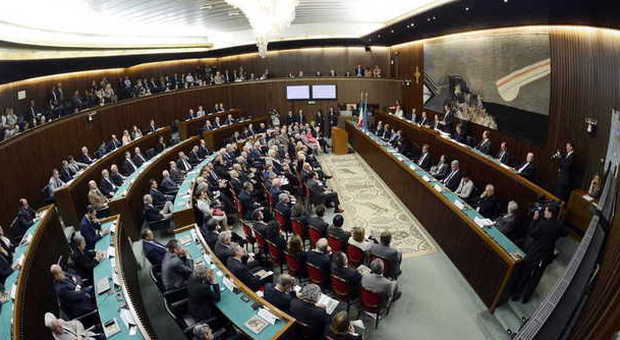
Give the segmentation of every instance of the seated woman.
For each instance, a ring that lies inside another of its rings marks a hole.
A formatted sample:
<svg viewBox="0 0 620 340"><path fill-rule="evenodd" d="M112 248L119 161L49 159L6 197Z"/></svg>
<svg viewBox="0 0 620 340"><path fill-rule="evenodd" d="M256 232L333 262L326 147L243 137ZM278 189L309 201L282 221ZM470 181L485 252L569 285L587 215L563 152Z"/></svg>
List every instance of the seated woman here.
<svg viewBox="0 0 620 340"><path fill-rule="evenodd" d="M446 177L449 173L450 169L450 165L445 155L441 155L439 161L436 165L432 166L430 170L430 174L437 179L442 179Z"/></svg>
<svg viewBox="0 0 620 340"><path fill-rule="evenodd" d="M329 338L333 340L362 340L362 335L355 333L355 330L353 326L350 322L348 313L345 311L341 311L335 315L326 333Z"/></svg>
<svg viewBox="0 0 620 340"><path fill-rule="evenodd" d="M317 152L320 148L320 144L318 140L312 135L311 129L306 129L305 134L304 132L301 136L302 140L313 152Z"/></svg>
<svg viewBox="0 0 620 340"><path fill-rule="evenodd" d="M306 253L304 250L304 245L302 239L298 235L294 235L289 239L287 247L287 253L297 260L300 266L302 272L298 275L304 277L306 276L305 269L306 257Z"/></svg>
<svg viewBox="0 0 620 340"><path fill-rule="evenodd" d="M209 197L209 190L205 190L200 193L198 200L197 198L196 206L203 215L205 223L212 218L216 220L219 223L223 223L223 225L228 225L227 217L224 211L220 209L213 206L210 198Z"/></svg>

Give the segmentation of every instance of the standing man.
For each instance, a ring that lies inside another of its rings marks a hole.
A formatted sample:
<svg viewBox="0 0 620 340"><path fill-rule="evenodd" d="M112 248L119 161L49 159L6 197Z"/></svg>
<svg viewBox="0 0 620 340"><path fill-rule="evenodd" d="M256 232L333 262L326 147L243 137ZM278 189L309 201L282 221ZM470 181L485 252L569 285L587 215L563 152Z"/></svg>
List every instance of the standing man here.
<svg viewBox="0 0 620 340"><path fill-rule="evenodd" d="M560 156L560 162L558 171L558 175L556 191L556 195L563 200L567 202L572 188L572 184L574 175L574 159L575 157L573 144L570 142L565 143L565 153L563 156L558 149L558 153Z"/></svg>

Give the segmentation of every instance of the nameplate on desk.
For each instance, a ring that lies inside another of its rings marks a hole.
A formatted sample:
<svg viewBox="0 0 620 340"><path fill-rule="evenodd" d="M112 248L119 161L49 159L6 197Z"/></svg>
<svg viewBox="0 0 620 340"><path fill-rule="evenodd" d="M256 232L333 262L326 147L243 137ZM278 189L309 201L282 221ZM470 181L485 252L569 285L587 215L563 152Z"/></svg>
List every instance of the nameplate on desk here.
<svg viewBox="0 0 620 340"><path fill-rule="evenodd" d="M483 218L475 217L474 219L475 223L479 225L481 227L487 227L495 224L494 223L494 222L487 218Z"/></svg>
<svg viewBox="0 0 620 340"><path fill-rule="evenodd" d="M105 277L98 280L95 285L95 290L97 295L104 293L111 289L111 287L110 282L108 277Z"/></svg>
<svg viewBox="0 0 620 340"><path fill-rule="evenodd" d="M422 176L422 179L427 182L431 181L429 180L431 179L427 176L426 175Z"/></svg>
<svg viewBox="0 0 620 340"><path fill-rule="evenodd" d="M413 163L412 162L409 166L412 170L416 170L417 168L415 164Z"/></svg>
<svg viewBox="0 0 620 340"><path fill-rule="evenodd" d="M274 325L278 318L267 309L265 308L260 308L257 314L259 316L266 321L272 325Z"/></svg>
<svg viewBox="0 0 620 340"><path fill-rule="evenodd" d="M222 277L222 283L226 288L232 292L236 286L235 285L232 281L225 277Z"/></svg>
<svg viewBox="0 0 620 340"><path fill-rule="evenodd" d="M512 168L503 163L500 162L499 164L504 168L508 170L511 170Z"/></svg>
<svg viewBox="0 0 620 340"><path fill-rule="evenodd" d="M454 204L459 210L463 210L465 206L463 202L459 200L455 200L454 203Z"/></svg>
<svg viewBox="0 0 620 340"><path fill-rule="evenodd" d="M437 184L434 184L433 186L436 191L441 192L443 190L441 186Z"/></svg>
<svg viewBox="0 0 620 340"><path fill-rule="evenodd" d="M18 284L14 283L11 288L10 295L11 300L15 300L16 297L17 285Z"/></svg>
<svg viewBox="0 0 620 340"><path fill-rule="evenodd" d="M111 246L107 248L107 253L108 257L114 257L115 255L115 248Z"/></svg>

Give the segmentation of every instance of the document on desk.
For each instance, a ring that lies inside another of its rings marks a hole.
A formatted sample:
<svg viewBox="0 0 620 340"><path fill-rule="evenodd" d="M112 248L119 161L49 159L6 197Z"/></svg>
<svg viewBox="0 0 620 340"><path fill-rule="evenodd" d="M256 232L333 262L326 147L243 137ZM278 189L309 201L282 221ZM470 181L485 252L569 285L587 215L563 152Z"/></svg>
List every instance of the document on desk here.
<svg viewBox="0 0 620 340"><path fill-rule="evenodd" d="M429 182L430 180L431 179L427 176L425 175L422 177L424 181Z"/></svg>
<svg viewBox="0 0 620 340"><path fill-rule="evenodd" d="M127 308L121 308L120 313L121 320L123 321L126 327L127 328L128 328L132 325L134 325L136 324L134 319L131 313L130 312Z"/></svg>
<svg viewBox="0 0 620 340"><path fill-rule="evenodd" d="M253 275L257 277L261 280L262 280L268 277L274 273L271 271L266 271L263 269L262 269L253 274Z"/></svg>
<svg viewBox="0 0 620 340"><path fill-rule="evenodd" d="M115 255L115 248L111 246L107 248L107 253L108 257L114 257Z"/></svg>
<svg viewBox="0 0 620 340"><path fill-rule="evenodd" d="M433 185L433 186L436 191L440 192L442 191L442 187L440 185L436 184Z"/></svg>
<svg viewBox="0 0 620 340"><path fill-rule="evenodd" d="M487 227L495 224L493 221L487 218L483 218L475 217L474 220L480 227Z"/></svg>
<svg viewBox="0 0 620 340"><path fill-rule="evenodd" d="M327 314L331 315L332 313L338 305L339 301L334 299L330 297L325 294L321 294L321 296L319 299L318 304L322 304L326 306L326 310Z"/></svg>
<svg viewBox="0 0 620 340"><path fill-rule="evenodd" d="M235 286L233 282L227 278L225 277L222 278L222 283L226 288L232 292L233 291Z"/></svg>
<svg viewBox="0 0 620 340"><path fill-rule="evenodd" d="M257 314L259 316L272 325L275 325L275 323L278 318L267 309L265 308L260 308Z"/></svg>
<svg viewBox="0 0 620 340"><path fill-rule="evenodd" d="M460 210L463 210L464 206L464 203L463 202L459 200L456 200L452 203L454 203L456 207Z"/></svg>

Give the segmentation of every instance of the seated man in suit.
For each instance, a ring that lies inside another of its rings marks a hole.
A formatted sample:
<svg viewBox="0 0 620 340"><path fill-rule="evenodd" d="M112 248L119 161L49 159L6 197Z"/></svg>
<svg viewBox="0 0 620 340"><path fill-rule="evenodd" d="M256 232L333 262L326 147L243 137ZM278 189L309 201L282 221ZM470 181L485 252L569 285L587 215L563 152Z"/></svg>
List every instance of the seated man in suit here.
<svg viewBox="0 0 620 340"><path fill-rule="evenodd" d="M62 160L62 165L59 171L60 173L60 178L64 183L68 182L72 179L74 174L72 169L69 166L69 162L66 160Z"/></svg>
<svg viewBox="0 0 620 340"><path fill-rule="evenodd" d="M396 282L388 279L384 275L384 263L379 259L375 259L369 265L371 272L362 276L361 285L364 289L371 291L380 295L383 297L383 304L386 305L398 299L401 295Z"/></svg>
<svg viewBox="0 0 620 340"><path fill-rule="evenodd" d="M117 186L114 182L110 176L109 172L107 169L103 169L101 173L102 174L102 178L99 186L101 191L106 197L111 198L112 198L118 187Z"/></svg>
<svg viewBox="0 0 620 340"><path fill-rule="evenodd" d="M107 209L109 201L107 198L99 189L96 182L92 180L88 182L89 190L88 194L88 198L90 205L94 207L98 211Z"/></svg>
<svg viewBox="0 0 620 340"><path fill-rule="evenodd" d="M318 285L310 283L305 285L297 295L291 302L289 313L292 317L308 326L310 333L308 339L324 339L324 334L329 322L329 316L326 311L324 306L317 304L321 295L321 289ZM298 340L301 336L293 337Z"/></svg>
<svg viewBox="0 0 620 340"><path fill-rule="evenodd" d="M205 159L210 153L210 152L208 148L204 139L200 139L200 141L198 147L198 155L199 155L201 159Z"/></svg>
<svg viewBox="0 0 620 340"><path fill-rule="evenodd" d="M192 167L192 166L190 162L189 163L189 158L185 155L186 154L182 151L178 153L179 158L177 161L177 167L181 170L185 172L191 171Z"/></svg>
<svg viewBox="0 0 620 340"><path fill-rule="evenodd" d="M253 211L260 207L260 204L256 202L253 195L254 187L250 181L245 182L241 191L239 195L239 199L242 206L244 217L246 219L251 219Z"/></svg>
<svg viewBox="0 0 620 340"><path fill-rule="evenodd" d="M511 161L510 152L509 154L507 143L503 141L500 145L500 150L497 155L496 158L500 163L507 165L509 165Z"/></svg>
<svg viewBox="0 0 620 340"><path fill-rule="evenodd" d="M139 147L135 147L133 161L136 166L139 167L146 162L146 158L141 152L141 151Z"/></svg>
<svg viewBox="0 0 620 340"><path fill-rule="evenodd" d="M531 181L535 181L536 171L536 166L534 162L534 155L532 152L528 152L526 157L526 161L517 169L517 173L527 179Z"/></svg>
<svg viewBox="0 0 620 340"><path fill-rule="evenodd" d="M307 182L307 186L311 193L317 200L321 202L325 205L333 204L334 208L334 213L341 213L345 211L341 208L339 198L337 193L327 189L324 185L319 179L317 171L313 171L311 177Z"/></svg>
<svg viewBox="0 0 620 340"><path fill-rule="evenodd" d="M141 234L142 236L142 240L143 252L147 259L148 259L152 266L160 266L167 251L166 246L156 241L154 238L153 232L149 229L144 229Z"/></svg>
<svg viewBox="0 0 620 340"><path fill-rule="evenodd" d="M96 160L95 158L90 156L88 150L89 149L85 146L84 145L81 149L81 153L77 160L81 163L87 164L91 164Z"/></svg>
<svg viewBox="0 0 620 340"><path fill-rule="evenodd" d="M499 203L494 194L494 186L490 184L487 184L484 191L473 205L480 214L486 218L492 219L498 216L499 209Z"/></svg>
<svg viewBox="0 0 620 340"><path fill-rule="evenodd" d="M179 187L177 183L173 180L170 174L167 170L163 170L162 174L162 178L161 185L160 187L162 192L167 195L176 195L179 189Z"/></svg>
<svg viewBox="0 0 620 340"><path fill-rule="evenodd" d="M489 154L491 153L491 149L490 132L487 130L485 130L482 135L482 139L481 142L474 148L485 154Z"/></svg>
<svg viewBox="0 0 620 340"><path fill-rule="evenodd" d="M190 277L187 283L188 299L188 311L193 318L197 321L207 320L215 315L214 304L220 301L220 287L218 283L214 272L203 265L197 265L193 273Z"/></svg>
<svg viewBox="0 0 620 340"><path fill-rule="evenodd" d="M182 171L178 168L176 162L170 160L169 165L169 173L173 181L178 184L182 183L184 179L184 175Z"/></svg>
<svg viewBox="0 0 620 340"><path fill-rule="evenodd" d="M88 206L86 214L82 218L80 223L79 230L81 234L84 238L86 242L86 250L93 250L97 241L104 235L108 234L111 231L108 229L102 229L99 221L97 218L97 211L93 206Z"/></svg>
<svg viewBox="0 0 620 340"><path fill-rule="evenodd" d="M97 334L90 329L86 329L80 320L74 320L66 321L60 318L58 318L52 313L49 312L45 314L44 319L45 326L51 330L54 340L92 340L97 339Z"/></svg>
<svg viewBox="0 0 620 340"><path fill-rule="evenodd" d="M324 273L329 276L331 270L330 267L330 249L326 238L320 238L316 243L315 248L307 252L306 257L306 263L309 263L317 267Z"/></svg>
<svg viewBox="0 0 620 340"><path fill-rule="evenodd" d="M275 207L275 210L282 214L282 215L287 223L288 224L290 224L290 220L291 210L293 205L291 202L291 198L287 193L281 192L278 197L277 195L278 202Z"/></svg>
<svg viewBox="0 0 620 340"><path fill-rule="evenodd" d="M114 151L115 150L122 146L122 142L119 140L115 134L112 134L111 139L107 146L108 152Z"/></svg>
<svg viewBox="0 0 620 340"><path fill-rule="evenodd" d="M442 183L449 189L453 191L457 189L463 175L461 169L460 171L459 161L454 159L451 163L451 170L449 174L442 180Z"/></svg>
<svg viewBox="0 0 620 340"><path fill-rule="evenodd" d="M344 280L354 294L358 293L361 283L362 275L356 270L348 266L348 260L347 255L343 252L339 251L332 254L332 262L331 273L339 277Z"/></svg>
<svg viewBox="0 0 620 340"><path fill-rule="evenodd" d="M153 199L150 194L143 195L144 212L144 216L147 222L155 222L163 220L167 220L171 218L172 214L171 207L172 209L172 204L168 201L162 209L157 209L153 204Z"/></svg>
<svg viewBox="0 0 620 340"><path fill-rule="evenodd" d="M162 193L159 189L156 179L150 179L150 188L149 193L152 197L154 206L159 209L163 209L167 205L171 205L174 198L174 196Z"/></svg>
<svg viewBox="0 0 620 340"><path fill-rule="evenodd" d="M255 272L261 268L256 267L255 263L251 257L245 261L246 253L243 247L238 244L233 244L232 247L233 255L227 258L226 265L233 275L252 290L255 291L259 290L263 284L258 277L254 276L253 271Z"/></svg>
<svg viewBox="0 0 620 340"><path fill-rule="evenodd" d="M131 157L131 153L128 151L125 152L125 158L122 165L123 171L126 177L127 176L131 175L134 171L136 171L138 167L134 162Z"/></svg>
<svg viewBox="0 0 620 340"><path fill-rule="evenodd" d="M422 152L416 163L419 166L423 169L427 171L429 171L431 167L431 158L429 150L430 150L430 146L428 144L424 144L422 148Z"/></svg>
<svg viewBox="0 0 620 340"><path fill-rule="evenodd" d="M171 239L166 245L167 251L162 260L162 282L165 290L178 289L186 286L186 283L193 271L193 262L187 258L185 249L179 246L177 239Z"/></svg>
<svg viewBox="0 0 620 340"><path fill-rule="evenodd" d="M351 233L343 229L344 218L341 214L336 214L332 220L332 225L328 227L327 234L331 237L340 241L344 242L344 244L348 244L348 240L351 235Z"/></svg>
<svg viewBox="0 0 620 340"><path fill-rule="evenodd" d="M23 198L19 200L19 207L18 212L16 218L16 225L12 228L11 233L15 240L20 241L27 230L34 224L34 220L36 217L36 211L30 207L27 199Z"/></svg>
<svg viewBox="0 0 620 340"><path fill-rule="evenodd" d="M122 175L119 171L118 167L115 163L110 166L110 178L112 181L116 186L116 187L120 187L123 183L126 177Z"/></svg>
<svg viewBox="0 0 620 340"><path fill-rule="evenodd" d="M62 310L66 313L68 317L72 319L96 309L96 305L94 299L94 293L92 288L88 289L83 285L82 278L77 275L66 275L61 266L54 263L49 269L53 279L54 289L61 306Z"/></svg>
<svg viewBox="0 0 620 340"><path fill-rule="evenodd" d="M264 295L265 300L284 312L288 313L292 299L294 298L294 292L293 288L295 284L295 279L288 274L284 273L277 278L275 285L269 283L265 286Z"/></svg>
<svg viewBox="0 0 620 340"><path fill-rule="evenodd" d="M0 225L0 286L4 285L5 279L11 275L13 271L13 267L12 265L13 261L12 250L10 247L10 241L6 242L2 239L4 236L3 231Z"/></svg>
<svg viewBox="0 0 620 340"><path fill-rule="evenodd" d="M198 145L194 145L190 151L189 154L188 159L191 166L193 167L199 164L202 159L203 159L199 154L199 147Z"/></svg>
<svg viewBox="0 0 620 340"><path fill-rule="evenodd" d="M392 236L389 231L383 231L380 235L379 244L372 244L369 251L370 254L383 259L390 261L391 267L390 272L384 274L388 275L387 276L395 278L399 276L401 272L400 265L402 261L402 254L399 250L390 247Z"/></svg>
<svg viewBox="0 0 620 340"><path fill-rule="evenodd" d="M324 221L325 210L325 206L320 205L315 208L315 212L316 216L307 217L306 221L308 226L312 227L320 232L322 236L326 236L329 224Z"/></svg>
<svg viewBox="0 0 620 340"><path fill-rule="evenodd" d="M500 231L505 235L512 239L512 236L515 231L519 222L518 213L518 204L514 201L510 201L507 206L507 210L506 214L500 217L496 221L496 228Z"/></svg>
<svg viewBox="0 0 620 340"><path fill-rule="evenodd" d="M219 259L223 263L227 263L228 258L234 255L232 239L232 231L224 231L219 233L218 239L215 245L214 252Z"/></svg>
<svg viewBox="0 0 620 340"><path fill-rule="evenodd" d="M457 124L456 127L455 132L452 136L452 140L453 139L459 143L466 144L467 142L467 135L466 135L463 127L462 124Z"/></svg>

